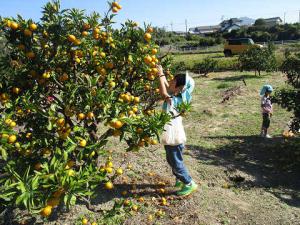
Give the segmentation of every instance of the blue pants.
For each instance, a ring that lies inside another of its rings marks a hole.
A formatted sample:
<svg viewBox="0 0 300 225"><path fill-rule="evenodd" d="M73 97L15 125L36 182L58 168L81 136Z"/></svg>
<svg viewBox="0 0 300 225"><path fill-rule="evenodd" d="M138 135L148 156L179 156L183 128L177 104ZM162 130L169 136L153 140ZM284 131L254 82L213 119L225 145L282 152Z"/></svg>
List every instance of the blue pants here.
<svg viewBox="0 0 300 225"><path fill-rule="evenodd" d="M169 145L164 146L166 151L166 158L169 165L171 166L173 174L174 174L176 178L185 184L189 184L192 180L185 166L183 161L183 157L182 152L184 148L184 146L182 143L181 145L173 146L167 146Z"/></svg>

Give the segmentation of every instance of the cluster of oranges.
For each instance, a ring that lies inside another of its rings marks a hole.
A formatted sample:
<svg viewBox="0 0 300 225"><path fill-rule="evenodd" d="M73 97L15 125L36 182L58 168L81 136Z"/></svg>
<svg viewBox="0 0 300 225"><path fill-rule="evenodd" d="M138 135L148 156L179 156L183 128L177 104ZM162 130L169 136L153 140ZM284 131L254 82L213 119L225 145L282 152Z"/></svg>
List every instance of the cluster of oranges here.
<svg viewBox="0 0 300 225"><path fill-rule="evenodd" d="M113 2L112 5L112 11L113 13L117 13L118 11L122 9L122 6L117 2Z"/></svg>
<svg viewBox="0 0 300 225"><path fill-rule="evenodd" d="M74 36L76 35L70 34L69 34L67 38L69 42L70 42L76 45L80 45L81 43L81 41Z"/></svg>
<svg viewBox="0 0 300 225"><path fill-rule="evenodd" d="M287 138L291 138L295 136L295 134L291 131L284 131L282 135L283 135L283 137L287 139Z"/></svg>
<svg viewBox="0 0 300 225"><path fill-rule="evenodd" d="M82 221L81 221L83 225L87 225L89 222L89 220L88 219L84 217L83 219L82 217ZM93 222L89 224L93 225L97 225L97 223L95 222Z"/></svg>
<svg viewBox="0 0 300 225"><path fill-rule="evenodd" d="M154 31L152 27L149 27L147 30L147 31L144 35L145 40L148 42L150 42L152 37L151 33L153 33L153 31Z"/></svg>
<svg viewBox="0 0 300 225"><path fill-rule="evenodd" d="M26 27L21 27L17 22L9 20L6 20L6 26L12 30L15 31L19 30L22 31L25 37L30 38L33 36L33 32L36 32L38 28L37 24L33 23L31 23ZM27 51L25 54L27 58L32 59L34 59L36 55L35 54L33 51ZM25 51L25 45L23 44L19 44L18 47L20 50Z"/></svg>

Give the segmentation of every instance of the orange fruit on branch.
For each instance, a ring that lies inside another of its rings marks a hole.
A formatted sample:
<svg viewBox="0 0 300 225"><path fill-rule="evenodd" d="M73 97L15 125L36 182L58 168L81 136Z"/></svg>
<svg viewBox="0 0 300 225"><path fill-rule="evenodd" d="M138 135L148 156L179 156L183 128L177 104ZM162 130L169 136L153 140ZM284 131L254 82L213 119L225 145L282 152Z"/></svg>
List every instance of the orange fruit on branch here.
<svg viewBox="0 0 300 225"><path fill-rule="evenodd" d="M118 2L112 2L112 6L115 7L120 10L121 8L122 10L122 8Z"/></svg>
<svg viewBox="0 0 300 225"><path fill-rule="evenodd" d="M33 31L37 30L37 25L35 23L31 23L29 26L29 28L32 32Z"/></svg>
<svg viewBox="0 0 300 225"><path fill-rule="evenodd" d="M35 57L35 53L31 51L26 53L26 57L30 59L34 59Z"/></svg>
<svg viewBox="0 0 300 225"><path fill-rule="evenodd" d="M51 215L52 211L52 206L48 205L46 207L42 209L41 214L43 217L47 217Z"/></svg>
<svg viewBox="0 0 300 225"><path fill-rule="evenodd" d="M83 31L81 34L83 35L81 36L85 36L83 37L88 36L88 32L87 31Z"/></svg>
<svg viewBox="0 0 300 225"><path fill-rule="evenodd" d="M63 118L59 118L58 120L57 118L56 124L60 127L61 127L65 125L65 119Z"/></svg>
<svg viewBox="0 0 300 225"><path fill-rule="evenodd" d="M80 120L84 120L85 118L85 114L83 113L79 113L77 116L78 119Z"/></svg>
<svg viewBox="0 0 300 225"><path fill-rule="evenodd" d="M114 186L112 182L111 181L107 181L109 182L106 182L104 186L106 188L104 189L110 190L114 188Z"/></svg>
<svg viewBox="0 0 300 225"><path fill-rule="evenodd" d="M24 35L28 37L32 36L32 31L28 29L25 29L24 31Z"/></svg>
<svg viewBox="0 0 300 225"><path fill-rule="evenodd" d="M85 147L87 145L87 141L83 139L84 140L80 140L79 143L80 148L81 147Z"/></svg>
<svg viewBox="0 0 300 225"><path fill-rule="evenodd" d="M148 33L153 33L153 31L154 31L152 27L148 27L147 30Z"/></svg>
<svg viewBox="0 0 300 225"><path fill-rule="evenodd" d="M86 117L88 118L86 119L93 119L95 116L93 112L88 112Z"/></svg>
<svg viewBox="0 0 300 225"><path fill-rule="evenodd" d="M17 138L16 135L10 135L8 138L8 142L11 144L15 142L16 142Z"/></svg>
<svg viewBox="0 0 300 225"><path fill-rule="evenodd" d="M144 57L144 62L149 65L149 63L150 65L152 61L152 57L149 55L148 55Z"/></svg>
<svg viewBox="0 0 300 225"><path fill-rule="evenodd" d="M19 28L19 24L15 22L11 22L10 24L10 28L13 30L17 30Z"/></svg>
<svg viewBox="0 0 300 225"><path fill-rule="evenodd" d="M116 13L120 10L116 7L112 7L112 12L114 13Z"/></svg>
<svg viewBox="0 0 300 225"><path fill-rule="evenodd" d="M75 42L76 38L75 35L68 35L67 39L68 37L68 41L73 42Z"/></svg>
<svg viewBox="0 0 300 225"><path fill-rule="evenodd" d="M144 37L147 42L149 42L150 41L152 37L150 33L145 33Z"/></svg>
<svg viewBox="0 0 300 225"><path fill-rule="evenodd" d="M19 90L21 89L17 87L13 87L12 92L15 94L19 94L21 90Z"/></svg>
<svg viewBox="0 0 300 225"><path fill-rule="evenodd" d="M89 24L85 23L83 26L83 29L86 30L90 29L91 28Z"/></svg>
<svg viewBox="0 0 300 225"><path fill-rule="evenodd" d="M42 164L39 162L34 165L34 169L38 171L42 168Z"/></svg>
<svg viewBox="0 0 300 225"><path fill-rule="evenodd" d="M85 225L89 224L88 223L88 219L84 218L82 220L82 224Z"/></svg>
<svg viewBox="0 0 300 225"><path fill-rule="evenodd" d="M117 176L118 175L122 175L123 173L123 169L122 168L118 168L116 171Z"/></svg>

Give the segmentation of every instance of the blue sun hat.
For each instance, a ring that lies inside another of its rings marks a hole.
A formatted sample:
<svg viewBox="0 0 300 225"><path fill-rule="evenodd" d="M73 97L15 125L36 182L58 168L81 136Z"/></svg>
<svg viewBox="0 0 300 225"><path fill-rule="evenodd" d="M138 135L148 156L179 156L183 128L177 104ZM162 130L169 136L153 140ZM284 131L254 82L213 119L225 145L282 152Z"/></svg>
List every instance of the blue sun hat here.
<svg viewBox="0 0 300 225"><path fill-rule="evenodd" d="M189 74L187 70L186 72L186 83L183 89L180 94L181 96L182 97L177 97L173 96L172 101L173 106L177 107L180 104L184 102L185 103L190 103L192 99L192 93L195 87L195 83L191 76ZM167 104L165 101L163 105L163 110L167 111Z"/></svg>
<svg viewBox="0 0 300 225"><path fill-rule="evenodd" d="M272 86L268 84L269 85L264 85L261 90L260 92L260 96L266 95L264 94L267 92L273 92L273 87Z"/></svg>
<svg viewBox="0 0 300 225"><path fill-rule="evenodd" d="M182 91L182 98L183 102L188 103L190 103L192 99L192 95L191 94L193 91L195 86L195 82L194 81L189 74L187 70L186 72L186 83Z"/></svg>

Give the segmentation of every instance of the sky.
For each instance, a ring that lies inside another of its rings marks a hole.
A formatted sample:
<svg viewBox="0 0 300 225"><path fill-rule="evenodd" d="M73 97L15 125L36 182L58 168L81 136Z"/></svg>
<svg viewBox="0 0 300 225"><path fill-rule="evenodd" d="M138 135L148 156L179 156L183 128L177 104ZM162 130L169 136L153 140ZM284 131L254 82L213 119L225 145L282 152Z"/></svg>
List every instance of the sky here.
<svg viewBox="0 0 300 225"><path fill-rule="evenodd" d="M215 25L220 23L222 19L228 19L234 17L242 17L246 16L254 19L274 17L278 16L284 19L284 13L286 16L286 23L299 22L300 0L210 0L121 0L120 3L123 8L114 19L118 23L122 23L128 19L134 20L141 25L145 22L154 26L164 27L168 30L181 31L185 31L185 20L188 28L198 26L211 25ZM31 18L37 22L41 16L41 8L49 0L2 0L0 8L1 17L21 15L27 19ZM74 8L85 9L88 13L95 11L103 14L107 9L107 0L61 0L62 8Z"/></svg>

